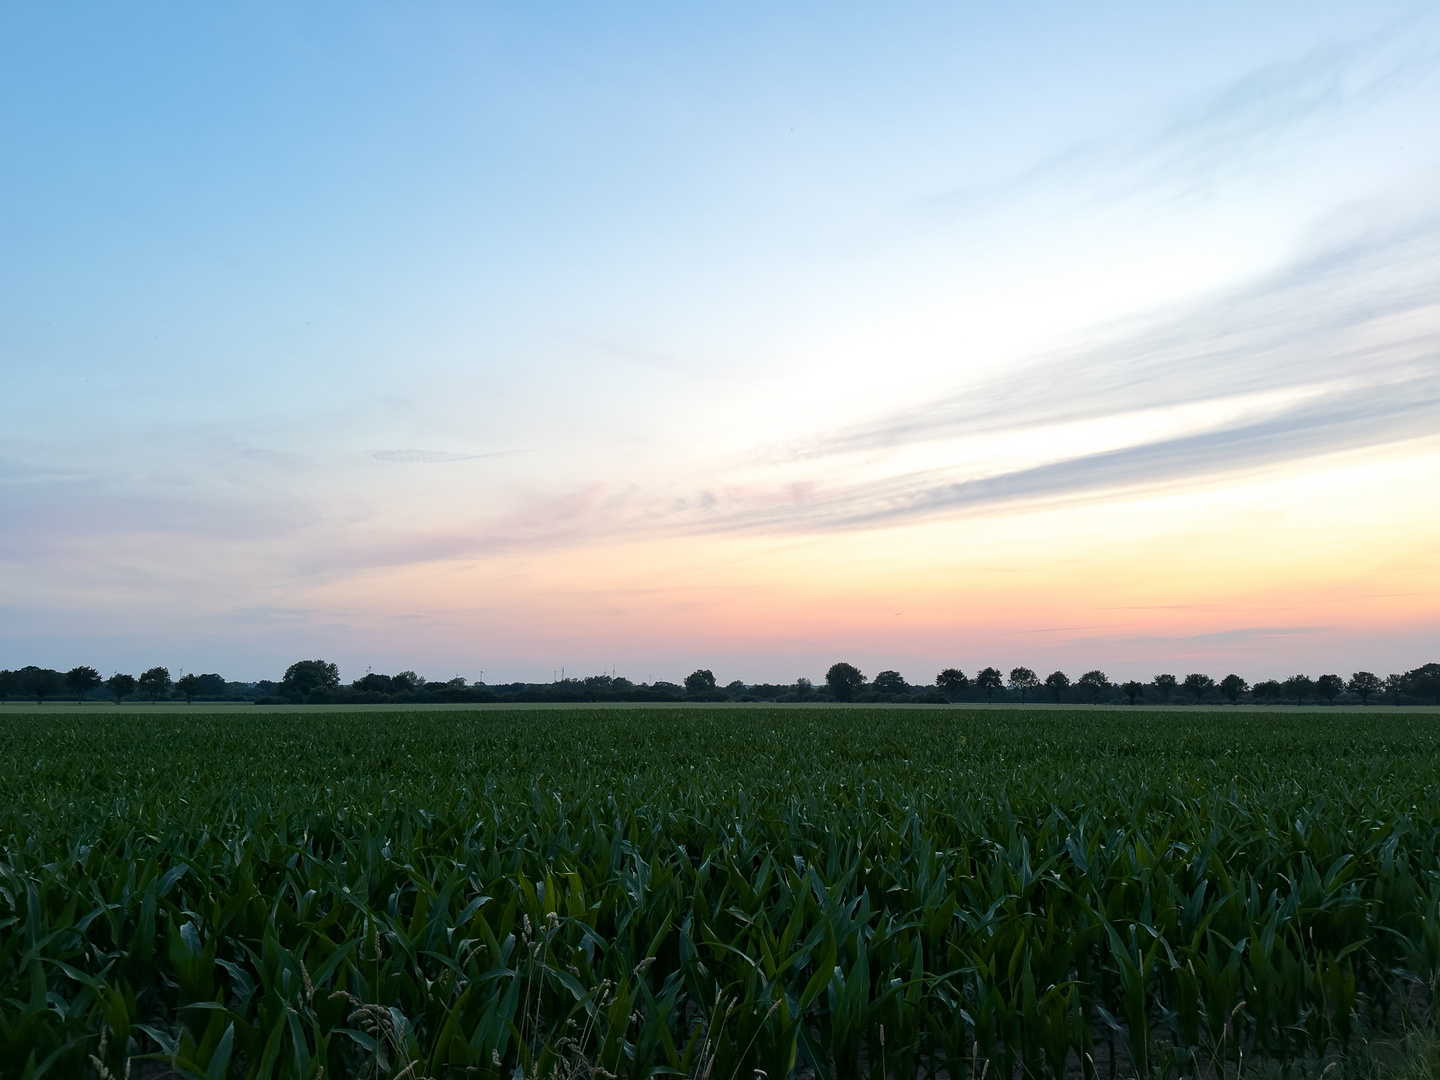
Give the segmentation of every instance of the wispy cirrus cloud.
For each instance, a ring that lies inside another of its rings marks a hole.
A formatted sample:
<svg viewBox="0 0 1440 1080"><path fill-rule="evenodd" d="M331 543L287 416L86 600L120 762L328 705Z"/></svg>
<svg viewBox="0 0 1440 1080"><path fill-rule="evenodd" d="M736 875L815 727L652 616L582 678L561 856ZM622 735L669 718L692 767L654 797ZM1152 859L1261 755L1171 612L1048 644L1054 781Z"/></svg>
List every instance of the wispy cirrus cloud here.
<svg viewBox="0 0 1440 1080"><path fill-rule="evenodd" d="M1307 253L1282 270L1242 287L1111 333L1104 343L1051 354L1008 374L922 403L757 453L760 462L740 497L710 507L697 528L831 529L873 525L1022 501L1088 498L1104 493L1202 480L1332 453L1440 434L1440 222L1429 219ZM1012 460L965 461L955 450L1004 436L1020 447L1043 447ZM804 500L756 497L788 491L808 477Z"/></svg>
<svg viewBox="0 0 1440 1080"><path fill-rule="evenodd" d="M623 485L589 479L531 490L463 522L373 535L324 556L343 565L392 565L650 537L744 532L805 535L883 527L1019 506L1081 503L1123 495L1213 482L1339 452L1378 447L1440 434L1440 219L1426 218L1310 250L1273 274L1183 307L1108 329L1095 342L1039 357L1011 372L910 406L728 460L689 460L677 472ZM472 455L398 453L397 461L469 460Z"/></svg>
<svg viewBox="0 0 1440 1080"><path fill-rule="evenodd" d="M934 194L924 203L932 212L969 212L1033 195L1036 189L1059 183L1075 198L1112 197L1154 192L1182 198L1204 194L1217 183L1278 154L1297 135L1316 124L1331 123L1345 111L1367 111L1440 69L1440 55L1424 38L1412 39L1403 22L1357 40L1330 42L1297 55L1262 64L1162 112L1138 129L1099 133L1061 147L1021 171L981 184L967 184Z"/></svg>

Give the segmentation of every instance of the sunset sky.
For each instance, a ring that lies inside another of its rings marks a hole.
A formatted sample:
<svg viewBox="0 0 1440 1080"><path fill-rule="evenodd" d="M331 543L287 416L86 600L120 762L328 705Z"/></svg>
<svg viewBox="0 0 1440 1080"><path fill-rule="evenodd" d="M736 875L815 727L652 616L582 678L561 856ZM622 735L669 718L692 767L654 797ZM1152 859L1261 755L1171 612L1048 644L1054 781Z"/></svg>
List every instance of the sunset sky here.
<svg viewBox="0 0 1440 1080"><path fill-rule="evenodd" d="M370 668L494 682L611 671L648 682L711 667L721 682L818 680L836 659L930 683L940 666L1104 670L1114 679L1193 671L1261 677L1412 668L1440 654L1440 5L1376 3L997 5L5 4L0 21L0 665L217 671L231 678L273 678L302 656L336 660L347 682Z"/></svg>

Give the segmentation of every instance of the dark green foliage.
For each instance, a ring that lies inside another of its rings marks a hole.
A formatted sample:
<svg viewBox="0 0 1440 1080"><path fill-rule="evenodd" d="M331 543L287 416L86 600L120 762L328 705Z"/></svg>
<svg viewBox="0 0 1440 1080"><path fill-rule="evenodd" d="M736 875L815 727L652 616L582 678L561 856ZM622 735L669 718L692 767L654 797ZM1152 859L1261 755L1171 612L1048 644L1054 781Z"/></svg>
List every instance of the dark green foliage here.
<svg viewBox="0 0 1440 1080"><path fill-rule="evenodd" d="M28 665L15 672L12 677L14 692L21 696L34 698L41 705L46 697L58 695L65 686L64 677L57 671L32 665Z"/></svg>
<svg viewBox="0 0 1440 1080"><path fill-rule="evenodd" d="M1046 677L1044 685L1053 698L1056 704L1060 704L1070 685L1070 678L1062 671L1056 670Z"/></svg>
<svg viewBox="0 0 1440 1080"><path fill-rule="evenodd" d="M1314 680L1303 674L1297 674L1285 680L1281 687L1286 697L1293 698L1297 705L1303 705L1305 701L1313 692L1315 688Z"/></svg>
<svg viewBox="0 0 1440 1080"><path fill-rule="evenodd" d="M1279 700L1283 697L1285 691L1283 686L1278 680L1265 680L1254 685L1252 689L1252 695L1256 700L1265 704L1269 704Z"/></svg>
<svg viewBox="0 0 1440 1080"><path fill-rule="evenodd" d="M898 671L888 670L879 673L875 678L872 684L874 691L880 694L899 695L907 693L910 689L904 678Z"/></svg>
<svg viewBox="0 0 1440 1080"><path fill-rule="evenodd" d="M1329 704L1333 704L1337 696L1344 691L1346 685L1344 679L1336 674L1323 674L1316 680L1315 687L1317 693Z"/></svg>
<svg viewBox="0 0 1440 1080"><path fill-rule="evenodd" d="M1153 683L1161 695L1162 702L1167 703L1178 685L1178 679L1172 674L1161 674L1154 677Z"/></svg>
<svg viewBox="0 0 1440 1080"><path fill-rule="evenodd" d="M944 669L937 675L935 683L940 692L951 700L969 687L970 681L963 671L954 667Z"/></svg>
<svg viewBox="0 0 1440 1080"><path fill-rule="evenodd" d="M1038 688L1040 683L1034 671L1022 666L1011 669L1009 680L1009 687L1020 695L1021 704L1025 702L1027 694Z"/></svg>
<svg viewBox="0 0 1440 1080"><path fill-rule="evenodd" d="M294 663L287 669L280 685L282 692L304 703L314 691L333 688L339 685L339 672L336 664L320 660L305 660ZM407 679L406 688L411 688L414 672L402 672L395 680Z"/></svg>
<svg viewBox="0 0 1440 1080"><path fill-rule="evenodd" d="M1220 691L1232 705L1238 704L1239 698L1249 689L1247 681L1242 677L1233 673L1224 677L1219 684Z"/></svg>
<svg viewBox="0 0 1440 1080"><path fill-rule="evenodd" d="M1366 671L1361 671L1353 674L1346 687L1361 698L1362 704L1367 705L1370 697L1384 689L1384 683L1376 674Z"/></svg>
<svg viewBox="0 0 1440 1080"><path fill-rule="evenodd" d="M1110 688L1111 684L1105 673L1099 670L1093 670L1083 673L1077 681L1076 685L1086 690L1091 699L1092 704L1098 703L1100 694Z"/></svg>
<svg viewBox="0 0 1440 1080"><path fill-rule="evenodd" d="M684 678L684 685L687 693L692 695L709 694L714 692L717 688L717 683L713 672L707 669L699 669Z"/></svg>
<svg viewBox="0 0 1440 1080"><path fill-rule="evenodd" d="M137 681L139 690L150 698L153 703L161 697L169 695L172 683L168 669L162 666L158 666L147 670L141 674Z"/></svg>
<svg viewBox="0 0 1440 1080"><path fill-rule="evenodd" d="M86 695L101 685L102 679L98 672L93 667L81 665L70 670L64 677L66 687L76 698L77 702L81 701Z"/></svg>
<svg viewBox="0 0 1440 1080"><path fill-rule="evenodd" d="M580 1058L617 1076L785 1077L803 1068L826 1080L863 1075L982 1077L1094 1075L1233 1075L1241 1059L1308 1060L1366 1037L1440 977L1440 733L1427 713L1241 715L1209 713L1195 722L1114 711L797 709L680 709L407 713L11 715L0 751L0 1077L82 1075L90 1053L121 1077L127 1055L153 1053L188 1076L487 1078L562 1074Z"/></svg>
<svg viewBox="0 0 1440 1080"><path fill-rule="evenodd" d="M203 687L200 676L192 673L182 676L176 683L176 688L186 699L187 704L193 703L194 698L200 693Z"/></svg>
<svg viewBox="0 0 1440 1080"><path fill-rule="evenodd" d="M1428 663L1403 675L1403 689L1417 699L1433 704L1440 702L1440 664Z"/></svg>
<svg viewBox="0 0 1440 1080"><path fill-rule="evenodd" d="M1143 698L1144 690L1143 684L1136 680L1129 680L1123 684L1122 689L1125 694L1129 704L1133 706L1138 698Z"/></svg>
<svg viewBox="0 0 1440 1080"><path fill-rule="evenodd" d="M137 681L133 676L122 673L116 673L104 682L107 689L115 699L117 705L126 697L134 693L137 686Z"/></svg>
<svg viewBox="0 0 1440 1080"><path fill-rule="evenodd" d="M1003 685L1003 677L1001 672L993 667L986 667L977 674L975 682L978 688L985 690L987 701L992 700L995 691L1002 689Z"/></svg>
<svg viewBox="0 0 1440 1080"><path fill-rule="evenodd" d="M839 701L848 701L863 687L865 680L863 674L850 663L840 662L831 666L826 675L826 682L834 698Z"/></svg>
<svg viewBox="0 0 1440 1080"><path fill-rule="evenodd" d="M1200 704L1206 694L1215 687L1214 679L1208 675L1201 673L1192 673L1187 675L1183 682L1183 687L1192 697L1196 705Z"/></svg>

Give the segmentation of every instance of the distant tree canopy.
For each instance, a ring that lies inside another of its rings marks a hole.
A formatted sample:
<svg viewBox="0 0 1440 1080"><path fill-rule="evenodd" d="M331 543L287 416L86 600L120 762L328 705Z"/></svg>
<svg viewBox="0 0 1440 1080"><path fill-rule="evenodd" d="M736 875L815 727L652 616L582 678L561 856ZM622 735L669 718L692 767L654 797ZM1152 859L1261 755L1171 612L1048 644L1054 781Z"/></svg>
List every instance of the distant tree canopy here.
<svg viewBox="0 0 1440 1080"><path fill-rule="evenodd" d="M1382 690L1384 685L1383 681L1374 673L1366 671L1360 671L1353 674L1348 684L1348 689L1360 697L1363 705L1368 705L1369 698Z"/></svg>
<svg viewBox="0 0 1440 1080"><path fill-rule="evenodd" d="M964 672L956 668L950 667L942 670L936 677L935 683L937 687L947 698L952 700L968 688L970 682Z"/></svg>
<svg viewBox="0 0 1440 1080"><path fill-rule="evenodd" d="M860 670L849 663L840 662L831 666L826 674L826 684L837 701L849 701L864 685L864 677Z"/></svg>
<svg viewBox="0 0 1440 1080"><path fill-rule="evenodd" d="M1161 696L1162 702L1167 703L1178 685L1178 679L1172 674L1161 674L1154 677L1153 682Z"/></svg>
<svg viewBox="0 0 1440 1080"><path fill-rule="evenodd" d="M27 665L12 674L13 691L19 696L34 697L37 704L43 704L45 698L57 695L64 689L64 677L57 671L32 665Z"/></svg>
<svg viewBox="0 0 1440 1080"><path fill-rule="evenodd" d="M873 681L872 686L877 693L888 694L905 694L909 688L903 677L898 671L887 670L879 673Z"/></svg>
<svg viewBox="0 0 1440 1080"><path fill-rule="evenodd" d="M158 666L144 671L137 681L140 691L151 698L152 703L156 702L162 696L168 695L172 684L168 669L162 666Z"/></svg>
<svg viewBox="0 0 1440 1080"><path fill-rule="evenodd" d="M176 683L176 689L185 696L187 704L192 704L195 697L201 693L203 685L200 675L192 673L182 676Z"/></svg>
<svg viewBox="0 0 1440 1080"><path fill-rule="evenodd" d="M1423 665L1405 674L1402 678L1401 686L1404 691L1414 696L1428 701L1433 704L1440 700L1440 664L1433 663Z"/></svg>
<svg viewBox="0 0 1440 1080"><path fill-rule="evenodd" d="M714 692L717 688L717 682L713 672L707 669L698 669L684 678L684 685L687 693L694 695Z"/></svg>
<svg viewBox="0 0 1440 1080"><path fill-rule="evenodd" d="M1008 681L1011 689L1020 694L1021 702L1023 704L1028 693L1039 687L1040 683L1034 671L1026 667L1021 666L1012 669Z"/></svg>
<svg viewBox="0 0 1440 1080"><path fill-rule="evenodd" d="M1303 674L1298 674L1290 677L1282 684L1285 695L1294 698L1297 705L1303 704L1305 699L1313 693L1315 683L1310 677Z"/></svg>
<svg viewBox="0 0 1440 1080"><path fill-rule="evenodd" d="M101 685L102 680L97 670L89 666L77 666L65 674L65 684L70 693L75 696L77 703L83 700L83 697Z"/></svg>
<svg viewBox="0 0 1440 1080"><path fill-rule="evenodd" d="M1337 696L1345 690L1345 680L1337 674L1322 674L1315 682L1316 692L1329 704L1333 704Z"/></svg>
<svg viewBox="0 0 1440 1080"><path fill-rule="evenodd" d="M1202 673L1192 673L1187 675L1183 683L1184 688L1194 699L1195 704L1199 704L1207 692L1215 686L1214 678Z"/></svg>
<svg viewBox="0 0 1440 1080"><path fill-rule="evenodd" d="M137 679L121 672L104 681L94 667L82 665L63 672L33 665L16 670L0 670L0 703L12 697L28 697L42 705L68 693L79 703L108 694L117 704L140 692L152 703L183 697L188 704L201 700L248 701L260 704L305 703L439 703L720 700L793 702L840 701L933 704L1004 700L1026 703L1042 688L1054 703L1173 703L1178 690L1187 702L1271 705L1289 703L1424 705L1440 703L1440 662L1382 677L1371 671L1356 671L1347 680L1336 674L1261 680L1252 686L1234 672L1217 682L1205 673L1192 673L1179 680L1171 674L1159 674L1147 683L1132 679L1116 686L1101 669L1088 670L1073 681L1058 669L1042 679L1024 665L1011 669L1008 678L994 666L983 667L971 678L960 667L944 667L930 684L911 685L900 671L887 668L869 682L854 664L833 664L819 687L802 677L789 684L747 683L736 678L721 688L711 669L696 669L679 684L659 680L639 684L609 673L563 678L546 683L471 684L463 675L430 682L410 669L391 675L371 671L341 686L337 664L322 660L302 660L287 668L283 681L229 682L216 673L191 673L172 683L166 666L151 667Z"/></svg>
<svg viewBox="0 0 1440 1080"><path fill-rule="evenodd" d="M986 692L987 701L992 700L994 692L1003 688L1003 676L1000 670L993 667L986 667L977 674L975 682L977 686Z"/></svg>
<svg viewBox="0 0 1440 1080"><path fill-rule="evenodd" d="M1076 685L1085 688L1090 694L1092 703L1098 703L1099 695L1110 687L1110 682L1104 672L1099 670L1090 670L1081 675L1077 681Z"/></svg>
<svg viewBox="0 0 1440 1080"><path fill-rule="evenodd" d="M1279 681L1272 679L1259 682L1253 686L1251 692L1253 697L1267 703L1278 700L1283 696L1284 688Z"/></svg>
<svg viewBox="0 0 1440 1080"><path fill-rule="evenodd" d="M118 706L124 698L134 693L137 687L136 679L129 674L117 673L106 680L105 685L107 689L115 698L115 702Z"/></svg>
<svg viewBox="0 0 1440 1080"><path fill-rule="evenodd" d="M337 687L340 681L338 666L334 663L321 660L304 660L292 664L286 671L281 683L281 689L292 696L298 696L302 702L306 701L311 693L322 688L326 689Z"/></svg>

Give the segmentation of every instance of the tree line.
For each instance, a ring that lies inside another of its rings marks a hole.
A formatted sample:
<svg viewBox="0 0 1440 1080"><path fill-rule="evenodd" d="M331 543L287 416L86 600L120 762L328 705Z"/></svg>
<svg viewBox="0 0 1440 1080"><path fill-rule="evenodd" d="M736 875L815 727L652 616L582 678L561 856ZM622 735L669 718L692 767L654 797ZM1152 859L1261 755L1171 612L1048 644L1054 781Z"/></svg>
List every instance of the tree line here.
<svg viewBox="0 0 1440 1080"><path fill-rule="evenodd" d="M987 666L970 676L955 666L941 670L932 684L910 684L898 671L886 670L869 679L856 666L842 662L832 665L819 685L803 677L789 684L731 682L721 686L710 669L698 669L680 682L639 683L609 675L559 679L548 683L487 684L458 677L436 683L408 670L390 676L372 672L343 685L337 664L319 659L292 663L279 681L231 682L216 674L185 674L173 681L168 667L155 666L136 676L117 672L106 679L94 667L81 665L64 672L35 666L0 671L0 704L11 698L60 701L111 700L118 705L128 700L243 701L261 704L302 703L316 704L643 701L735 701L896 703L1035 702L1142 705L1147 704L1434 704L1440 703L1440 663L1382 677L1369 671L1311 676L1300 674L1251 684L1235 673L1217 679L1205 673L1158 674L1150 680L1114 682L1101 670L1090 670L1073 679L1059 669L1043 677L1021 665L1006 672Z"/></svg>

